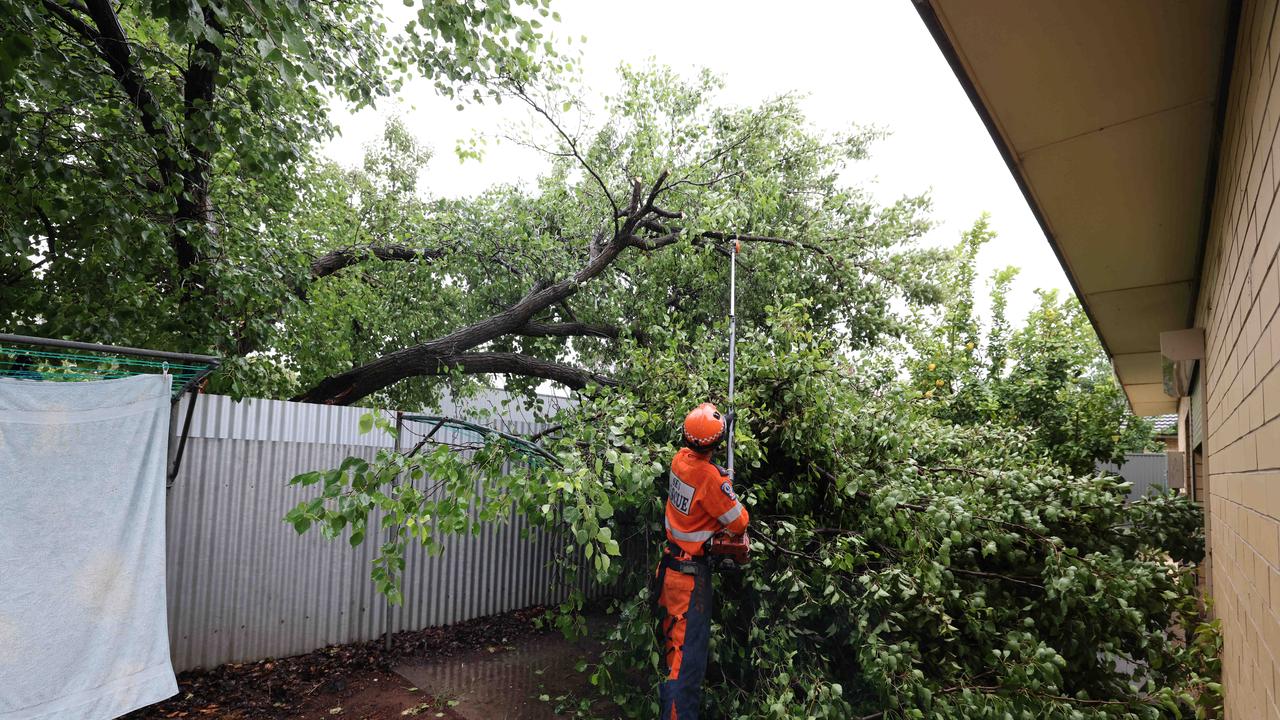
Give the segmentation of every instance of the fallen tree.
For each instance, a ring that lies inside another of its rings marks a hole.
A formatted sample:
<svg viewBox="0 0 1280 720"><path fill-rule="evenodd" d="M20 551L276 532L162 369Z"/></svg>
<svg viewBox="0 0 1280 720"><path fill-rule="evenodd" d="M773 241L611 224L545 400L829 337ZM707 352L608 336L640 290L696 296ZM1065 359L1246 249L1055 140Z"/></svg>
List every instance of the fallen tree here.
<svg viewBox="0 0 1280 720"><path fill-rule="evenodd" d="M1126 505L1126 485L1100 475L1075 476L1034 449L1023 430L995 425L958 425L937 417L913 389L893 383L886 364L845 360L831 332L815 328L800 303L773 308L767 325L744 336L741 366L738 493L751 510L755 543L751 568L741 575L720 575L708 692L709 717L792 718L1113 718L1212 717L1218 701L1215 630L1205 622L1194 589L1194 569L1203 552L1202 520L1196 507L1181 497L1161 496ZM404 542L421 542L444 550L449 538L502 515L510 504L570 540L562 563L606 581L622 580L618 618L600 664L587 669L600 688L635 718L656 713L657 658L644 583L661 545L662 481L674 444L673 417L718 385L722 371L711 360L720 343L711 337L684 350L708 360L706 373L677 372L685 356L659 344L633 348L624 386L600 389L568 413L548 446L564 464L503 474L515 450L496 441L470 457L443 447L306 476L300 482L324 481L324 496L293 511L292 522L322 524L332 534L352 524L361 538L371 510L381 507L391 516L398 541L385 548L374 576L394 598ZM572 632L584 598L575 593L562 609L561 626ZM408 482L390 484L397 470Z"/></svg>
<svg viewBox="0 0 1280 720"><path fill-rule="evenodd" d="M660 548L664 480L682 414L699 401L725 401L726 242L749 239L742 259L736 485L752 514L755 561L743 575L720 577L708 693L709 718L1027 718L1072 719L1212 716L1217 703L1216 636L1192 590L1203 543L1200 510L1181 498L1161 497L1126 505L1124 484L1059 464L1048 440L1021 415L958 413L920 385L937 366L903 378L901 338L913 325L892 310L899 301L915 311L944 296L931 281L948 268L949 254L911 251L906 244L924 228L918 199L880 208L838 181L845 162L865 152L865 134L827 144L805 129L793 103L786 99L746 112L708 106L706 85L680 83L663 73L631 74L616 103L628 109L611 128L581 145L565 133L556 169L534 198L515 199L505 191L453 210L443 222L469 240L431 263L378 263L377 269L426 274L446 294L446 276L470 290L444 322L426 316L422 342L397 342L378 358L329 373L303 397L321 402L391 392L416 376L436 373L441 353L459 363L517 361L506 353L570 365L583 373L575 402L538 439L560 464L530 462L505 439L468 447L422 446L299 476L294 482L320 490L286 518L302 533L313 527L356 543L389 530L372 573L378 588L398 603L407 543L445 551L451 538L518 511L565 538L560 565L568 588L583 572L621 587L617 621L599 664L584 669L632 718L656 715L657 654L644 587ZM489 240L513 212L535 225L521 254ZM557 618L567 632L580 631L583 596L574 591ZM1068 455L1071 463L1123 450L1123 437ZM494 281L496 259L525 285ZM1105 432L1116 416L1102 413L1086 432ZM396 328L394 315L369 321ZM508 377L507 389L532 389ZM620 203L610 190L628 188Z"/></svg>

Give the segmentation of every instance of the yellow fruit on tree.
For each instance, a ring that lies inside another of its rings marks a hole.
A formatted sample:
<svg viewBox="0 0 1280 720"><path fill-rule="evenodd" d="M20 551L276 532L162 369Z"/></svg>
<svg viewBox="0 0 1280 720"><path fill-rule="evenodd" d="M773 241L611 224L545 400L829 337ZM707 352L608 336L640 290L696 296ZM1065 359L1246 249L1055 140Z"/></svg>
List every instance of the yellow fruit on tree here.
<svg viewBox="0 0 1280 720"><path fill-rule="evenodd" d="M934 371L937 367L936 363L929 363L928 366L928 370L930 371Z"/></svg>
<svg viewBox="0 0 1280 720"><path fill-rule="evenodd" d="M944 381L942 379L938 379L934 382L937 387L941 387L944 385Z"/></svg>

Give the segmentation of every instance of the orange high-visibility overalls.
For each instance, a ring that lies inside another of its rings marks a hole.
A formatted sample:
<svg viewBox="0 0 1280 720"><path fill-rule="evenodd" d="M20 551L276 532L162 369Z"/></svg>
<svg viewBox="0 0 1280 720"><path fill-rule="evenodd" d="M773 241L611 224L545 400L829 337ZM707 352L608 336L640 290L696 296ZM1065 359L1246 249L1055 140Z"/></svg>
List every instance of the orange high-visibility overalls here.
<svg viewBox="0 0 1280 720"><path fill-rule="evenodd" d="M657 636L663 648L663 659L667 674L660 688L661 720L697 720L702 692L701 687L706 668L713 600L710 567L706 559L704 544L723 529L739 535L746 529L750 517L734 493L731 477L709 461L709 456L684 448L677 453L672 462L665 517L668 545L655 575L658 615Z"/></svg>

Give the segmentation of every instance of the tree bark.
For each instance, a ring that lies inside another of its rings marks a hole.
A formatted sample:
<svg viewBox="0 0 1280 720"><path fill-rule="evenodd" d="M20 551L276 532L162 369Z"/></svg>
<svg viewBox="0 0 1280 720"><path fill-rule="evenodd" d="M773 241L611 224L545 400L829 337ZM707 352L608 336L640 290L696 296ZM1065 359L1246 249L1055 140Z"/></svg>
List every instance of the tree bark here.
<svg viewBox="0 0 1280 720"><path fill-rule="evenodd" d="M419 260L434 260L443 256L443 252L436 250L416 249L396 244L375 244L360 248L349 248L332 251L313 260L310 267L312 278L316 279L332 275L347 267L355 264L368 254L384 261L400 261L409 262Z"/></svg>
<svg viewBox="0 0 1280 720"><path fill-rule="evenodd" d="M184 101L182 138L184 151L188 161L180 171L183 191L178 195L176 221L171 241L180 269L187 270L195 267L201 259L199 249L190 241L191 230L207 230L212 227L213 211L210 199L209 176L213 143L217 135L206 119L213 103L223 50L202 36L195 44L190 64L183 74ZM213 12L206 8L203 12L204 22L219 32L224 31ZM206 143L196 142L201 135L208 139Z"/></svg>
<svg viewBox="0 0 1280 720"><path fill-rule="evenodd" d="M326 379L307 392L292 398L296 401L327 404L346 405L408 377L445 375L455 370L468 374L502 374L541 378L557 382L578 391L592 384L615 386L619 383L610 377L572 366L516 353L464 353L433 355L418 346L380 358L349 373Z"/></svg>
<svg viewBox="0 0 1280 720"><path fill-rule="evenodd" d="M608 325L577 322L549 323L529 322L519 330L518 334L528 337L565 337L584 336L617 339L621 333L618 327Z"/></svg>

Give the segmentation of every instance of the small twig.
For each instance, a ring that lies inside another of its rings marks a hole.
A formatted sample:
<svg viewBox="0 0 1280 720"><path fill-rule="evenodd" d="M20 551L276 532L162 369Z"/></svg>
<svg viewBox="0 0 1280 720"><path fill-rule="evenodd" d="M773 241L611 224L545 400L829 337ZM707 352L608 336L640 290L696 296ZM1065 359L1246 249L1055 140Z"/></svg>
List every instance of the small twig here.
<svg viewBox="0 0 1280 720"><path fill-rule="evenodd" d="M566 423L556 423L534 433L528 436L528 441L536 443L544 437L552 433L557 432L563 429Z"/></svg>
<svg viewBox="0 0 1280 720"><path fill-rule="evenodd" d="M798 558L810 560L816 560L815 556L810 555L790 550L784 547L768 536L762 533L752 536L757 539L760 539L775 549L785 554Z"/></svg>
<svg viewBox="0 0 1280 720"><path fill-rule="evenodd" d="M948 466L928 466L930 467L919 466L923 470L935 472L953 472L967 474L979 477L987 477L987 474L979 470L964 467Z"/></svg>
<svg viewBox="0 0 1280 720"><path fill-rule="evenodd" d="M571 137L551 115L548 111L530 97L521 86L513 84L511 88L513 93L536 112L545 118L568 145L573 156L585 170L595 181L600 188L613 211L615 219L622 216L618 214L620 209L609 190L604 180L590 163L583 157L578 148L575 139Z"/></svg>
<svg viewBox="0 0 1280 720"><path fill-rule="evenodd" d="M431 435L426 435L407 453L403 456L407 457L411 457L417 453L421 448L431 440Z"/></svg>
<svg viewBox="0 0 1280 720"><path fill-rule="evenodd" d="M1010 582L1024 585L1042 590L1044 589L1044 585L1001 574L975 570L962 569L952 566L945 568L953 573L993 579L1001 579Z"/></svg>

